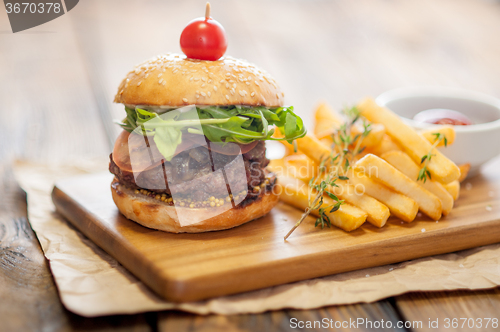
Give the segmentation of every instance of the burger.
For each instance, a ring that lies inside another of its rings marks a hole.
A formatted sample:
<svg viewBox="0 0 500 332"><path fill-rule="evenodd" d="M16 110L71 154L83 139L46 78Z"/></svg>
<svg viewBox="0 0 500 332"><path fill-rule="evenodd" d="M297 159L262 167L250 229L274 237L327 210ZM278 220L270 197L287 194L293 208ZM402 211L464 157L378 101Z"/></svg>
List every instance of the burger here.
<svg viewBox="0 0 500 332"><path fill-rule="evenodd" d="M126 118L118 123L123 129L116 141L110 160L109 171L115 175L111 185L113 199L120 212L127 218L147 227L175 233L187 232L192 233L229 229L265 215L277 204L276 177L265 169L268 164L265 141L272 140L286 140L290 142L307 134L302 121L293 111L293 107L284 107L284 94L274 79L266 72L243 60L227 57L214 61L192 59L180 54L163 54L155 57L135 67L120 84L114 101L125 106Z"/></svg>

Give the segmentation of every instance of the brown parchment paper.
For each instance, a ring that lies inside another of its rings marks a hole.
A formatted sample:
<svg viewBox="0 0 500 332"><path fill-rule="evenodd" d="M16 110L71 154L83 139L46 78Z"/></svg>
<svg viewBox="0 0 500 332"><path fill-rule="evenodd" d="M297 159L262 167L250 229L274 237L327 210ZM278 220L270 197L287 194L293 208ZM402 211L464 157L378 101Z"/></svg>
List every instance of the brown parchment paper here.
<svg viewBox="0 0 500 332"><path fill-rule="evenodd" d="M345 273L273 287L256 291L198 302L178 304L167 302L158 297L117 262L74 228L55 212L50 196L54 182L58 179L86 173L106 170L107 160L82 160L72 164L58 165L39 165L27 162L17 162L15 166L16 178L28 195L28 217L33 229L36 233L51 269L63 303L67 309L80 315L89 317L116 314L129 314L142 312L175 309L201 314L226 314L255 313L285 308L309 309L330 305L370 302L412 291L425 291L492 288L500 284L500 244L493 245L391 265Z"/></svg>

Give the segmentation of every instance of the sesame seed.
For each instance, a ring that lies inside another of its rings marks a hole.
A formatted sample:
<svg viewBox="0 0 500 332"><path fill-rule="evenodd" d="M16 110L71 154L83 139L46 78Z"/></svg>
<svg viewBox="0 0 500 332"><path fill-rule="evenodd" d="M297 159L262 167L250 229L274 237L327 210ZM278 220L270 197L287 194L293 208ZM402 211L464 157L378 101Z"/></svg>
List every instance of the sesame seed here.
<svg viewBox="0 0 500 332"><path fill-rule="evenodd" d="M163 81L162 84L164 87L166 85L166 81Z"/></svg>
<svg viewBox="0 0 500 332"><path fill-rule="evenodd" d="M163 78L159 80L159 84L161 84L163 82Z"/></svg>
<svg viewBox="0 0 500 332"><path fill-rule="evenodd" d="M200 96L198 94L197 93L195 97L196 97L197 100Z"/></svg>
<svg viewBox="0 0 500 332"><path fill-rule="evenodd" d="M236 83L234 83L233 86L233 88L236 88Z"/></svg>
<svg viewBox="0 0 500 332"><path fill-rule="evenodd" d="M206 82L206 79L207 78L203 77L200 79L204 82Z"/></svg>
<svg viewBox="0 0 500 332"><path fill-rule="evenodd" d="M205 92L201 92L201 95L205 97L206 95L206 93Z"/></svg>
<svg viewBox="0 0 500 332"><path fill-rule="evenodd" d="M229 96L227 95L225 95L226 99L229 100Z"/></svg>
<svg viewBox="0 0 500 332"><path fill-rule="evenodd" d="M244 96L245 95L243 91L241 90L239 90L239 94L242 96Z"/></svg>
<svg viewBox="0 0 500 332"><path fill-rule="evenodd" d="M245 84L249 86L250 84L248 81L244 83L247 83Z"/></svg>
<svg viewBox="0 0 500 332"><path fill-rule="evenodd" d="M209 84L213 81L210 79L206 82Z"/></svg>
<svg viewBox="0 0 500 332"><path fill-rule="evenodd" d="M149 75L149 74L148 72L145 76L146 79Z"/></svg>
<svg viewBox="0 0 500 332"><path fill-rule="evenodd" d="M259 84L256 80L255 83L258 87L259 85Z"/></svg>
<svg viewBox="0 0 500 332"><path fill-rule="evenodd" d="M285 93L284 95L284 92L281 93L284 98Z"/></svg>
<svg viewBox="0 0 500 332"><path fill-rule="evenodd" d="M191 77L190 80L191 82L193 79L193 77Z"/></svg>
<svg viewBox="0 0 500 332"><path fill-rule="evenodd" d="M137 84L137 86L140 86L142 82L143 81L139 81Z"/></svg>
<svg viewBox="0 0 500 332"><path fill-rule="evenodd" d="M226 85L225 85L228 90L229 88L229 84L227 82Z"/></svg>
<svg viewBox="0 0 500 332"><path fill-rule="evenodd" d="M208 90L207 94L210 98L211 95L211 92L209 91Z"/></svg>
<svg viewBox="0 0 500 332"><path fill-rule="evenodd" d="M162 73L159 73L158 76L159 79L162 75Z"/></svg>
<svg viewBox="0 0 500 332"><path fill-rule="evenodd" d="M224 81L224 79L222 79L218 82L222 84Z"/></svg>
<svg viewBox="0 0 500 332"><path fill-rule="evenodd" d="M276 97L279 98L279 94L277 93L276 92Z"/></svg>
<svg viewBox="0 0 500 332"><path fill-rule="evenodd" d="M255 96L255 92L253 92L249 95L251 95L251 97Z"/></svg>
<svg viewBox="0 0 500 332"><path fill-rule="evenodd" d="M186 103L188 102L187 98L183 98L182 100Z"/></svg>
<svg viewBox="0 0 500 332"><path fill-rule="evenodd" d="M217 86L212 87L214 88L214 91L217 91Z"/></svg>
<svg viewBox="0 0 500 332"><path fill-rule="evenodd" d="M230 76L231 74L230 73L226 73L226 76Z"/></svg>
<svg viewBox="0 0 500 332"><path fill-rule="evenodd" d="M202 88L205 87L206 84L204 82L201 86Z"/></svg>

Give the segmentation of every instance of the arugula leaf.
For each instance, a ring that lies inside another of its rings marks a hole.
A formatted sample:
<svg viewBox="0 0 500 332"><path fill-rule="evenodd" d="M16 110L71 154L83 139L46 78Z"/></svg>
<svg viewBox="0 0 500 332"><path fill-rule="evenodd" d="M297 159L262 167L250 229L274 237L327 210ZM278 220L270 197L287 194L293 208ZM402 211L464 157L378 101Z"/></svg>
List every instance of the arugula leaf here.
<svg viewBox="0 0 500 332"><path fill-rule="evenodd" d="M160 152L167 160L171 160L177 147L182 141L182 133L187 132L205 135L211 142L234 142L242 144L247 144L257 140L288 140L291 144L293 140L304 136L307 132L300 117L293 112L293 107L281 107L270 109L265 107L231 106L224 107L214 106L205 106L201 107L189 106L173 110L169 110L160 114L154 111L139 108L133 109L125 107L127 116L123 121L118 123L124 130L148 136L153 136ZM277 126L285 136L284 138L273 138L274 130L268 126Z"/></svg>

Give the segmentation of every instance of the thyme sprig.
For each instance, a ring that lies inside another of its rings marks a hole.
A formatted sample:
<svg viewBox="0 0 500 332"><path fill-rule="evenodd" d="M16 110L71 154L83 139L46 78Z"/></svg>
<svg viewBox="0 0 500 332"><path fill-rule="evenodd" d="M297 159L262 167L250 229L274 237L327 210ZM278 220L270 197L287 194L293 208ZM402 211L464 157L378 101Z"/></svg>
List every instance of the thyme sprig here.
<svg viewBox="0 0 500 332"><path fill-rule="evenodd" d="M431 179L431 174L429 170L428 169L428 165L430 162L432 157L436 155L431 152L439 145L439 144L442 140L446 148L448 142L446 136L443 134L438 132L431 134L436 137L434 142L431 148L428 153L421 158L421 162L419 163L423 164L423 165L419 172L418 176L417 181L423 181L424 183L428 180L426 179Z"/></svg>
<svg viewBox="0 0 500 332"><path fill-rule="evenodd" d="M331 221L328 214L339 210L344 201L339 199L335 194L327 190L328 188L333 189L338 187L337 180L346 180L350 179L346 175L350 168L354 157L363 152L362 141L371 131L370 124L363 120L363 132L357 134L353 136L351 128L360 120L360 111L355 107L344 108L343 112L347 120L332 136L334 144L331 149L338 152L336 154L332 152L328 157L321 159L318 176L311 179L309 183L310 193L314 198L300 218L284 238L285 241L300 225L303 221L312 211L317 209L319 216L316 220L315 227L321 226L322 230L325 227L331 227ZM324 196L325 194L335 202L324 207Z"/></svg>

